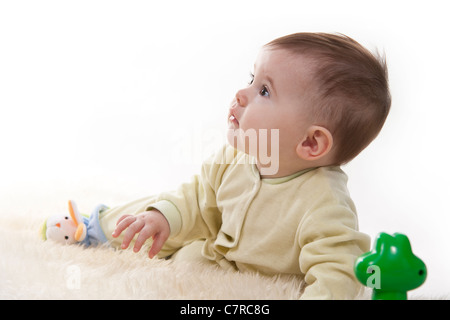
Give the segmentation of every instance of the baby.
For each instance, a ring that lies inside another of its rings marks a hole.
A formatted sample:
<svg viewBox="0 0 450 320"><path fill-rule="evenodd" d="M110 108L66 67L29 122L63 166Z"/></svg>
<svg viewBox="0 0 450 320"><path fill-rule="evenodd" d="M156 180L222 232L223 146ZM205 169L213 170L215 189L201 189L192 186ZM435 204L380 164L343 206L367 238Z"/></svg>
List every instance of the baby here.
<svg viewBox="0 0 450 320"><path fill-rule="evenodd" d="M200 174L193 177L192 181L181 185L178 190L134 201L123 206L102 211L99 216L99 224L109 242L114 246L125 249L131 246L136 253L144 246L149 248L149 258L156 256L218 264L224 268L268 274L295 274L303 277L305 284L301 299L352 299L359 293L360 287L354 276L353 263L358 256L369 250L370 238L359 231L355 207L346 188L347 177L340 167L354 158L376 137L383 125L390 109L390 98L385 61L377 58L355 41L343 35L312 33L298 33L279 38L265 45L259 53L249 85L236 93L229 110L228 144L203 163Z"/></svg>

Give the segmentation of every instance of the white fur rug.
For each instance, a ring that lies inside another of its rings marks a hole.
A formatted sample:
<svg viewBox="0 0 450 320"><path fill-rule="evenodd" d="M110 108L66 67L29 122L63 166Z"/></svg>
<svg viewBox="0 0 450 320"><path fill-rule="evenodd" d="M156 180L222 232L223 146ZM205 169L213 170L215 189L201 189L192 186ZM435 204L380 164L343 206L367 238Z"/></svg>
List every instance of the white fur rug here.
<svg viewBox="0 0 450 320"><path fill-rule="evenodd" d="M1 217L0 232L0 299L295 299L299 297L301 282L293 276L267 277L255 274L247 274L225 271L216 267L196 264L176 263L164 260L150 260L144 252L136 254L131 251L116 251L107 247L86 249L75 245L69 246L61 245L48 241L40 241L38 233L41 219L27 220L19 216Z"/></svg>
<svg viewBox="0 0 450 320"><path fill-rule="evenodd" d="M98 204L97 199L104 199L107 204L116 205L122 201L138 198L136 194L117 195L113 187L96 190L67 187L62 182L48 183L44 185L23 185L19 188L5 188L0 190L0 299L188 299L235 300L272 299L299 299L302 282L294 276L275 276L271 277L255 274L226 271L213 266L153 259L149 259L146 252L134 253L130 250L118 251L105 247L86 249L77 245L67 246L40 240L39 229L44 219L50 215L65 210L66 200L70 198L79 199L79 208L84 212ZM367 290L357 299L370 299L370 290ZM423 299L428 297L409 295L410 299ZM449 297L438 297L438 299L446 299Z"/></svg>
<svg viewBox="0 0 450 320"><path fill-rule="evenodd" d="M8 217L0 216L0 299L187 299L198 300L202 299L219 300L255 300L264 299L276 300L298 299L302 282L294 276L266 276L255 274L226 271L214 266L154 259L149 259L146 252L134 253L130 250L117 251L107 247L91 248L86 249L76 245L62 245L49 241L42 241L39 236L39 229L42 219L34 217L31 219L16 215ZM369 299L371 291L367 290L357 299ZM409 299L430 299L430 297L414 296ZM448 297L436 297L441 300Z"/></svg>

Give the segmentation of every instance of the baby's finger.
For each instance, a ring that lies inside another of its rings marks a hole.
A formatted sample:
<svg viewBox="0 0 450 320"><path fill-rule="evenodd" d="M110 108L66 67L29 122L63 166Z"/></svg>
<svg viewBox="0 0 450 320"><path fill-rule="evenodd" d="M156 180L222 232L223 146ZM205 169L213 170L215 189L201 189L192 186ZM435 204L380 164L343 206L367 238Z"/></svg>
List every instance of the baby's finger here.
<svg viewBox="0 0 450 320"><path fill-rule="evenodd" d="M116 226L122 221L126 218L131 217L131 215L122 215L118 220L116 223Z"/></svg>
<svg viewBox="0 0 450 320"><path fill-rule="evenodd" d="M116 224L116 229L113 231L112 236L114 237L118 237L122 232L124 230L131 224L135 221L136 221L136 217L129 215L125 215L121 217L120 217Z"/></svg>
<svg viewBox="0 0 450 320"><path fill-rule="evenodd" d="M159 253L162 248L168 237L168 233L167 236L164 232L160 232L155 235L153 239L154 240L151 248L149 252L149 258L151 259L158 253Z"/></svg>
<svg viewBox="0 0 450 320"><path fill-rule="evenodd" d="M144 222L141 220L136 220L136 221L129 225L126 231L125 232L121 247L122 249L126 249L127 248L137 232L138 234L144 226Z"/></svg>
<svg viewBox="0 0 450 320"><path fill-rule="evenodd" d="M142 228L135 242L133 250L134 252L138 252L146 241L147 240L154 235L155 231L151 226L147 226L147 227Z"/></svg>

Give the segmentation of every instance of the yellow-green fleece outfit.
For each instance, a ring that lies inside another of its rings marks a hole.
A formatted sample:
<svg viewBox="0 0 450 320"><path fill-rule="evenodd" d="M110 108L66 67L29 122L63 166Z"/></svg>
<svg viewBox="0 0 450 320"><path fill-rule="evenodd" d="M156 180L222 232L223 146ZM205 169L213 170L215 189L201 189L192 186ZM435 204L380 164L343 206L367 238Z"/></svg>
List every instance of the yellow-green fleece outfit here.
<svg viewBox="0 0 450 320"><path fill-rule="evenodd" d="M155 207L169 220L170 236L158 256L167 257L193 242L197 244L187 253L200 256L207 261L214 261L223 267L244 271L256 271L266 274L296 274L304 278L306 286L301 298L306 299L352 299L359 293L360 287L354 276L353 263L358 256L369 250L370 240L368 236L358 231L358 222L355 208L346 186L347 176L339 167L321 167L302 171L288 177L277 179L261 179L255 164L249 156L227 145L204 163L200 174L193 177L192 182L181 185L178 190L138 200L103 212L100 218L100 225L113 245L120 247L122 237L115 239L110 236L120 215L137 214Z"/></svg>

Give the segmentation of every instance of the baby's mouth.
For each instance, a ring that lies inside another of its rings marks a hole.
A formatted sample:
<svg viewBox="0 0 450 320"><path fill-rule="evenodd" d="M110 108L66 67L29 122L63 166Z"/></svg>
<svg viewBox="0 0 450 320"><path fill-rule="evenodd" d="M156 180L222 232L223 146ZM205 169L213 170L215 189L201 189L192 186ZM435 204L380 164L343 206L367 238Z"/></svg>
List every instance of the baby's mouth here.
<svg viewBox="0 0 450 320"><path fill-rule="evenodd" d="M230 124L231 124L236 128L240 127L239 126L239 122L233 114L230 114L229 119L228 119Z"/></svg>

